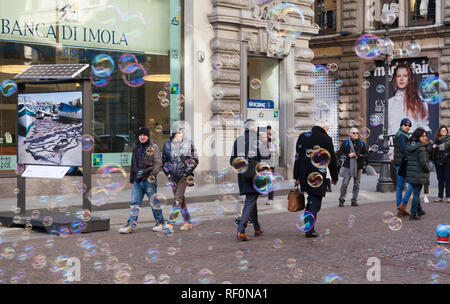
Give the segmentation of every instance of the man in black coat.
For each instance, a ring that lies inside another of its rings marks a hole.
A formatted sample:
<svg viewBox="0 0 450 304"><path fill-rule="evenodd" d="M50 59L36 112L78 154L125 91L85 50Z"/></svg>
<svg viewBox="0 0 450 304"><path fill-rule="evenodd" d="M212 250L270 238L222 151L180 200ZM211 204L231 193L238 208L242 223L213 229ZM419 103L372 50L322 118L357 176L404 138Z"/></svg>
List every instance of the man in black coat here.
<svg viewBox="0 0 450 304"><path fill-rule="evenodd" d="M263 230L258 222L257 205L257 199L260 193L253 187L253 178L256 174L254 164L258 163L263 159L270 159L270 153L266 146L266 145L259 143L258 128L257 123L253 120L250 119L246 121L246 129L244 135L237 138L233 146L233 152L229 162L236 170L238 165L234 162L236 158L244 159L248 164L248 168L240 173L238 173L238 182L240 195L245 195L245 201L240 222L237 229L237 241L248 241L252 239L245 235L245 229L250 218L252 222L255 232L255 236L262 236ZM253 177L247 177L246 170L252 173Z"/></svg>
<svg viewBox="0 0 450 304"><path fill-rule="evenodd" d="M302 191L308 194L307 204L305 211L312 213L314 220L309 216L305 217L306 226L311 228L304 232L307 238L320 236L315 231L315 224L317 221L317 215L321 207L322 199L326 194L326 168L319 168L314 165L308 154L309 150L314 150L315 146L325 149L329 153L330 157L328 168L330 172L333 186L337 184L338 178L338 173L335 153L332 140L327 134L328 126L325 122L321 121L309 131L300 134L296 146L296 160L294 164L294 176L297 186L299 183Z"/></svg>

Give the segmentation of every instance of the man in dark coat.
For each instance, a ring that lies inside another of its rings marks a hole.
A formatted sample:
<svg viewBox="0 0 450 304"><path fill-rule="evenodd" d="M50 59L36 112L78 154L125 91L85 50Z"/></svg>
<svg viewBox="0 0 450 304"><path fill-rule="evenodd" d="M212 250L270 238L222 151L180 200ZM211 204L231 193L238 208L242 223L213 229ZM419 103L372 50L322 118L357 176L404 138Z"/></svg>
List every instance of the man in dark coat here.
<svg viewBox="0 0 450 304"><path fill-rule="evenodd" d="M312 213L314 220L309 216L305 217L306 226L311 228L304 232L307 238L320 236L315 231L315 224L317 221L317 215L321 207L322 199L326 194L326 168L319 168L314 165L311 158L307 155L307 151L314 150L315 146L325 149L329 153L330 157L328 168L330 172L333 186L337 184L338 178L338 173L335 153L332 140L327 134L328 126L325 122L320 122L310 130L299 135L296 146L296 160L294 164L294 177L296 184L300 184L301 191L308 194L307 204L305 211Z"/></svg>
<svg viewBox="0 0 450 304"><path fill-rule="evenodd" d="M130 216L125 227L121 228L118 232L125 234L131 233L135 231L138 214L145 194L150 199L157 191L157 174L161 171L162 163L160 150L157 144L150 139L150 133L149 128L141 127L137 133L139 141L133 148L131 169L130 170L130 186L132 189L130 205ZM164 220L161 208L157 207L151 206L156 223L152 230L156 232L163 230Z"/></svg>
<svg viewBox="0 0 450 304"><path fill-rule="evenodd" d="M256 176L255 167L251 164L257 164L263 159L270 159L270 152L264 144L258 144L258 128L257 123L253 120L250 119L246 121L246 129L244 135L237 138L233 146L233 152L229 163L236 169L236 165L234 162L236 158L244 159L248 164L247 170ZM245 201L240 222L237 229L237 241L248 241L252 239L244 234L249 218L252 221L255 232L255 236L259 236L263 234L263 230L258 222L257 205L257 199L260 193L253 187L253 177L247 177L243 169L242 173L238 173L238 182L240 195L245 195Z"/></svg>
<svg viewBox="0 0 450 304"><path fill-rule="evenodd" d="M358 206L357 199L359 191L361 178L364 167L367 165L368 153L366 145L359 137L359 132L357 128L350 128L350 136L342 144L337 154L339 158L343 158L343 162L344 174L341 188L339 200L339 207L343 207L348 186L352 177L353 177L353 195L351 201L351 206Z"/></svg>

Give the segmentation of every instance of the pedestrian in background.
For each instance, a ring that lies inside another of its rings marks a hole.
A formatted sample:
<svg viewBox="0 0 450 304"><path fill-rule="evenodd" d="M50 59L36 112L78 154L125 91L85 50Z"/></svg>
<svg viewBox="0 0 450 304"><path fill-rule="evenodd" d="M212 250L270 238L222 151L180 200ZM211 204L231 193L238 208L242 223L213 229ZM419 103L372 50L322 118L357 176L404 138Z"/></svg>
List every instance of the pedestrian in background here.
<svg viewBox="0 0 450 304"><path fill-rule="evenodd" d="M351 202L351 206L358 206L357 200L360 187L360 182L363 170L368 162L368 152L365 144L362 139L359 138L359 132L357 128L351 128L349 136L342 144L337 154L340 159L343 155L345 159L342 165L344 169L343 179L340 191L339 203L339 207L343 207L344 205L347 189L352 177L353 179L353 192Z"/></svg>
<svg viewBox="0 0 450 304"><path fill-rule="evenodd" d="M245 125L245 131L243 135L238 137L234 143L230 162L231 166L237 169L237 162L242 163L242 165L246 164L247 169L238 174L238 182L240 195L245 195L245 199L244 206L239 224L237 228L237 233L236 237L238 241L249 241L253 240L245 234L245 232L249 218L252 221L254 229L254 236L260 236L263 234L263 230L258 220L257 201L259 193L253 186L253 179L256 174L255 170L257 165L263 158L260 149L263 145L259 143L258 125L254 120L248 119Z"/></svg>
<svg viewBox="0 0 450 304"><path fill-rule="evenodd" d="M275 172L275 167L278 167L279 156L280 154L279 139L278 137L272 129L270 125L267 128L266 139L267 137L267 145L270 153L270 157L267 161L268 164L273 175ZM274 195L274 191L272 191L268 193L268 200L265 205L271 205L273 202Z"/></svg>
<svg viewBox="0 0 450 304"><path fill-rule="evenodd" d="M143 199L145 194L150 199L157 191L157 176L161 169L162 163L160 150L159 146L150 139L150 132L148 128L142 127L138 129L138 143L134 144L133 148L130 175L130 188L132 188L130 206L130 215L126 225L118 231L121 233L127 234L135 231L139 210L142 204ZM155 208L151 204L153 215L156 221L156 225L152 230L156 232L163 230L164 220L161 208Z"/></svg>
<svg viewBox="0 0 450 304"><path fill-rule="evenodd" d="M432 147L432 159L435 165L438 182L438 197L434 202L442 202L444 195L444 190L446 195L446 202L450 204L450 139L448 131L448 127L442 126L441 125L435 137L435 143Z"/></svg>
<svg viewBox="0 0 450 304"><path fill-rule="evenodd" d="M310 238L317 237L320 235L315 231L317 220L317 215L321 208L322 199L326 194L326 170L321 171L320 169L313 165L311 160L307 155L307 150L313 150L316 145L326 150L330 156L330 161L328 167L330 172L333 186L337 183L338 178L337 163L333 143L331 137L327 135L328 127L327 122L320 121L310 131L300 134L296 144L296 148L297 158L294 164L294 178L296 181L296 185L300 185L302 192L306 192L308 195L305 212L310 212L314 216L314 220L309 216L305 216L305 226L312 228L305 232L305 237ZM313 180L310 179L313 175Z"/></svg>
<svg viewBox="0 0 450 304"><path fill-rule="evenodd" d="M412 220L419 220L421 216L425 215L425 212L422 208L420 202L420 193L423 185L429 182L429 160L426 153L427 137L425 130L422 128L417 128L413 133L406 148L407 165L406 174L406 180L413 188L413 197L410 218Z"/></svg>
<svg viewBox="0 0 450 304"><path fill-rule="evenodd" d="M406 216L411 214L407 210L406 205L408 201L402 201L403 197L403 189L405 185L405 177L399 175L400 167L406 156L406 147L409 141L409 131L412 127L411 120L407 118L403 118L400 123L400 127L397 132L394 139L394 165L396 169L397 175L396 204L398 211L397 216ZM409 185L405 193L405 197L409 198L411 194L413 189L411 185Z"/></svg>
<svg viewBox="0 0 450 304"><path fill-rule="evenodd" d="M196 149L192 141L184 136L184 126L173 126L171 137L165 144L163 149L162 158L164 172L168 178L174 195L174 201L165 229L168 233L173 233L175 221L180 213L183 215L184 222L180 229L182 231L192 230L192 226L190 214L185 201L185 191L188 184L193 183L194 171L197 166L199 161Z"/></svg>

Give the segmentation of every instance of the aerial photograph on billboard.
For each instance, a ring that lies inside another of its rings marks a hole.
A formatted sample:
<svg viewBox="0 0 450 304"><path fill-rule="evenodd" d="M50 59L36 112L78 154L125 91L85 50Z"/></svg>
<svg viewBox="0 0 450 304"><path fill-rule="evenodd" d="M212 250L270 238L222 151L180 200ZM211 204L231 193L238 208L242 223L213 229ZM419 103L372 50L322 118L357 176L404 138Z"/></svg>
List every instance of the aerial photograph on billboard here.
<svg viewBox="0 0 450 304"><path fill-rule="evenodd" d="M82 91L68 91L64 92L18 94L18 162L31 165L75 166L82 166L82 152L81 139L83 132Z"/></svg>

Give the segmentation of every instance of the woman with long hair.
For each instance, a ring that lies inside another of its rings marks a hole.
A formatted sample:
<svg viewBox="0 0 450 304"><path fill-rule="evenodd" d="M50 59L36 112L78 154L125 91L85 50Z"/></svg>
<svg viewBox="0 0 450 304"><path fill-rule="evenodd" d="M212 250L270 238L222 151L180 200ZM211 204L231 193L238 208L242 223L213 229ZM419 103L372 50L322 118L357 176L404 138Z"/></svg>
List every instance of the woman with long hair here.
<svg viewBox="0 0 450 304"><path fill-rule="evenodd" d="M446 194L446 202L450 204L450 139L448 131L448 128L444 126L440 126L436 134L435 141L432 152L432 159L435 165L438 182L438 197L434 202L443 202L444 189Z"/></svg>
<svg viewBox="0 0 450 304"><path fill-rule="evenodd" d="M426 215L420 204L420 195L423 185L429 183L429 172L430 170L428 162L428 157L426 151L426 147L428 140L426 132L423 128L417 128L413 133L406 148L407 163L406 180L413 188L413 196L410 219L413 220L418 220L421 216Z"/></svg>
<svg viewBox="0 0 450 304"><path fill-rule="evenodd" d="M413 132L415 128L422 128L427 132L431 132L429 124L428 104L423 102L420 98L416 76L410 65L403 63L399 63L395 70L392 83L394 92L394 96L390 98L388 102L389 122L388 135L395 135L400 121L405 117L410 118L413 128L409 131Z"/></svg>

